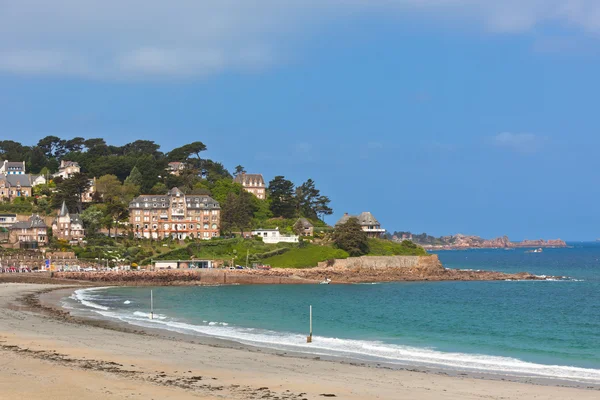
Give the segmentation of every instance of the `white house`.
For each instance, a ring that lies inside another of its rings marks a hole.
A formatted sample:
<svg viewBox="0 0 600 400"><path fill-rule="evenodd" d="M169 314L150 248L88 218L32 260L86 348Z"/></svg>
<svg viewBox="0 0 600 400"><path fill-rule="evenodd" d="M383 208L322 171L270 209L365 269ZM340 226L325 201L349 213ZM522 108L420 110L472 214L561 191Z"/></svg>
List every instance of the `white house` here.
<svg viewBox="0 0 600 400"><path fill-rule="evenodd" d="M21 175L25 174L25 161L19 162L11 162L7 160L0 162L0 173L7 175Z"/></svg>
<svg viewBox="0 0 600 400"><path fill-rule="evenodd" d="M279 230L279 228L274 229L261 229L253 230L252 233L253 236L258 236L262 238L264 243L273 244L282 242L291 243L299 243L299 236L295 235L282 235Z"/></svg>

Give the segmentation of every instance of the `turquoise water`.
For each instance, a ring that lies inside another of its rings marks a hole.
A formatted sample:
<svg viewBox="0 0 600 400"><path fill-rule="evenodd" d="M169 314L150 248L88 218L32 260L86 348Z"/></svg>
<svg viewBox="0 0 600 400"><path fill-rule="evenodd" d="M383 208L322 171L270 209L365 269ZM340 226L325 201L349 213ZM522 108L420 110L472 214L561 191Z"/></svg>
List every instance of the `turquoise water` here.
<svg viewBox="0 0 600 400"><path fill-rule="evenodd" d="M336 285L181 287L153 287L156 320L149 321L150 288L112 288L78 291L70 305L86 308L103 317L119 319L135 325L158 327L189 334L208 335L279 349L348 357L362 360L466 371L548 377L600 384L600 244L575 244L569 249L548 249L538 254L529 254L522 250L475 250L438 252L442 261L447 268L496 270L510 272L526 271L539 275L554 275L565 277L558 281L512 282L439 282ZM309 305L313 306L314 343L306 345Z"/></svg>

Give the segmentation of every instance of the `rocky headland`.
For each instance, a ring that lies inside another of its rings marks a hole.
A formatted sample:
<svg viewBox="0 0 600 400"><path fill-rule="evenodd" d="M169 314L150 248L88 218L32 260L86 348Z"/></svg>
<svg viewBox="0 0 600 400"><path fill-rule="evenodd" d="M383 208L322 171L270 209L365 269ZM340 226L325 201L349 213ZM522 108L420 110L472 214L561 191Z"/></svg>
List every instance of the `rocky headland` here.
<svg viewBox="0 0 600 400"><path fill-rule="evenodd" d="M506 236L493 239L484 239L478 236L458 234L456 235L446 236L438 238L427 237L425 240L420 240L421 236L413 236L413 241L417 244L427 249L460 249L483 248L503 248L507 249L514 248L538 248L561 247L567 247L567 243L560 239L552 240L526 240L519 242L513 242Z"/></svg>

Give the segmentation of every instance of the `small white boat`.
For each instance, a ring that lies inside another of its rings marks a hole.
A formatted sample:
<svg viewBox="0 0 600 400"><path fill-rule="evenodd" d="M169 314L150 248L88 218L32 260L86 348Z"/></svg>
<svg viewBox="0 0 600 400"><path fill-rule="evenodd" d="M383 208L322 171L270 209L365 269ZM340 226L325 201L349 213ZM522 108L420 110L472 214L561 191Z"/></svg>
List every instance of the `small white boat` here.
<svg viewBox="0 0 600 400"><path fill-rule="evenodd" d="M326 278L325 280L320 282L319 284L330 284L331 280L332 279Z"/></svg>

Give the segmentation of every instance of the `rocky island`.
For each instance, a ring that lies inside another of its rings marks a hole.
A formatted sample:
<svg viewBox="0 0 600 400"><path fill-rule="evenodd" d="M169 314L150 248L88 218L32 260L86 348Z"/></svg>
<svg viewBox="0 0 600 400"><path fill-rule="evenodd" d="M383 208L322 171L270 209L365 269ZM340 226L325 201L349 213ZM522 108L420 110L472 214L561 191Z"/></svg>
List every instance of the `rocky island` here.
<svg viewBox="0 0 600 400"><path fill-rule="evenodd" d="M393 240L397 241L410 240L428 250L453 249L490 248L537 248L560 247L566 247L567 245L562 239L551 240L524 240L520 242L513 242L506 236L493 239L484 239L478 236L458 234L449 236L435 237L425 234L416 235L409 232L395 232Z"/></svg>

